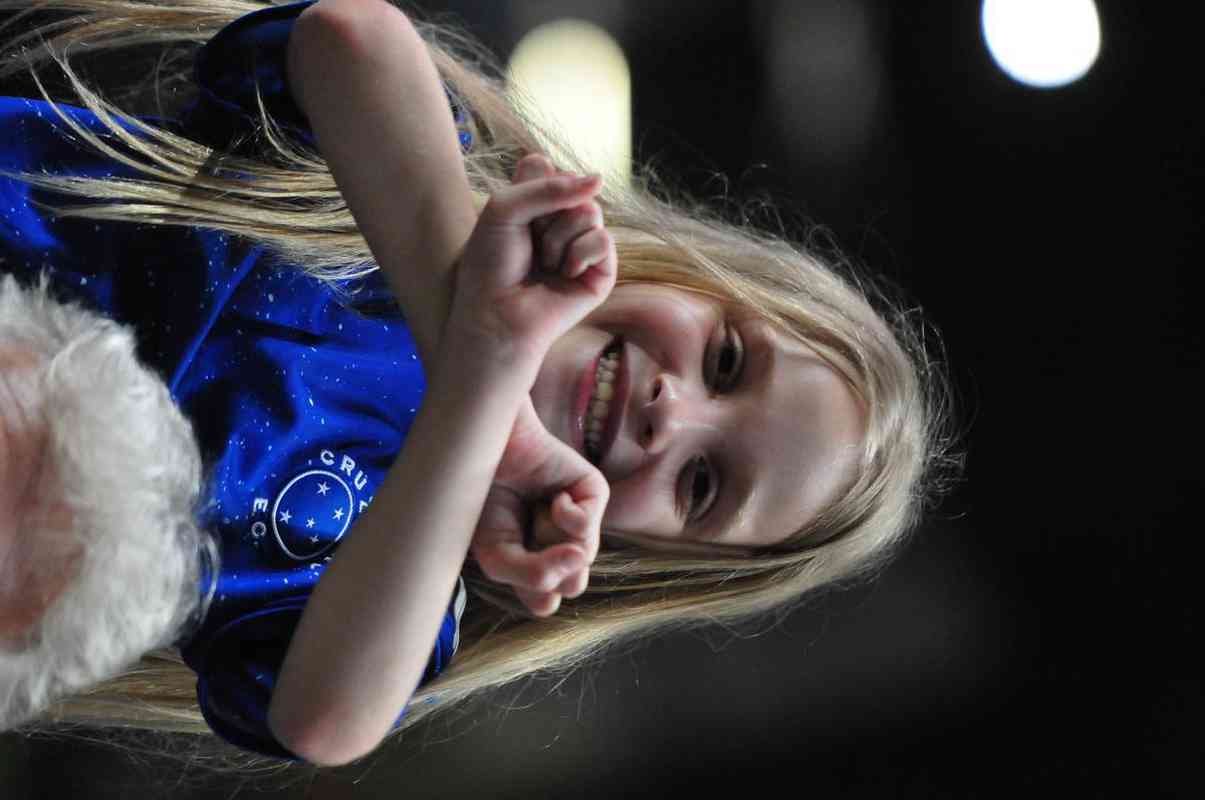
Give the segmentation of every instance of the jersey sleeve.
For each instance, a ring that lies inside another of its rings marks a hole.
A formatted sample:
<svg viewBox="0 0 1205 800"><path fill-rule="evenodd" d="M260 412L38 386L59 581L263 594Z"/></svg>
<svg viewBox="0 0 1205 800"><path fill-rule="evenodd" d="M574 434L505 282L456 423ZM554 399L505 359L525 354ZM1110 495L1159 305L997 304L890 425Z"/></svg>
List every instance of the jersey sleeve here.
<svg viewBox="0 0 1205 800"><path fill-rule="evenodd" d="M305 596L286 600L231 622L212 638L200 658L197 686L198 704L207 723L218 736L237 747L263 755L298 762L305 760L288 749L272 734L267 722L269 705L289 643L304 610ZM464 582L460 579L447 610L420 685L432 680L448 666L458 646L460 619L465 606L466 593ZM405 715L404 708L393 725L395 730Z"/></svg>
<svg viewBox="0 0 1205 800"><path fill-rule="evenodd" d="M288 87L286 61L288 40L297 17L317 0L299 2L269 7L244 15L223 28L198 51L194 64L194 77L199 90L196 100L180 115L183 126L190 134L216 148L238 152L256 128L260 118L256 96L257 87L266 109L287 135L316 151L317 147L309 122L294 100ZM465 124L467 115L448 92L463 152L468 152L473 137Z"/></svg>
<svg viewBox="0 0 1205 800"><path fill-rule="evenodd" d="M256 95L257 85L267 111L284 127L286 133L313 148L315 144L308 121L293 100L287 85L286 60L288 39L297 17L317 0L305 0L296 3L267 7L245 15L226 25L199 50L194 60L194 76L198 89L196 101L182 113L183 128L216 148L238 150L242 139L254 132L259 117Z"/></svg>

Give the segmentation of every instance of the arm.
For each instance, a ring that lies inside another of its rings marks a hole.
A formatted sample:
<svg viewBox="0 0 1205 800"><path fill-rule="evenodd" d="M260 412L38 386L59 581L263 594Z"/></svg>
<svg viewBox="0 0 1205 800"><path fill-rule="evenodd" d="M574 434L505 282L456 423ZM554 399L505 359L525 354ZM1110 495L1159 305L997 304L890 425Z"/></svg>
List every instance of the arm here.
<svg viewBox="0 0 1205 800"><path fill-rule="evenodd" d="M405 448L314 591L291 642L268 713L269 726L282 744L315 764L345 763L372 750L389 730L420 680L448 598L464 560L476 521L504 445L514 409L498 399L509 390L504 380L489 393L472 391L462 372L435 369L422 407L408 435ZM287 58L288 84L357 223L405 314L424 363L434 366L450 304L452 269L476 221L453 120L437 73L417 32L401 12L380 0L321 0L300 15L290 36ZM528 387L509 388L517 400Z"/></svg>
<svg viewBox="0 0 1205 800"><path fill-rule="evenodd" d="M298 105L307 116L320 149L360 229L406 315L424 364L432 364L451 302L451 281L456 261L477 220L453 117L437 71L420 36L402 12L382 0L321 0L299 16L290 37L287 56L288 85Z"/></svg>
<svg viewBox="0 0 1205 800"><path fill-rule="evenodd" d="M268 720L273 733L286 747L312 763L324 765L344 764L373 750L389 731L420 680L448 600L462 565L520 400L528 390L526 376L460 355L457 359L442 357L398 461L390 469L373 503L358 520L311 595L287 653L269 709Z"/></svg>

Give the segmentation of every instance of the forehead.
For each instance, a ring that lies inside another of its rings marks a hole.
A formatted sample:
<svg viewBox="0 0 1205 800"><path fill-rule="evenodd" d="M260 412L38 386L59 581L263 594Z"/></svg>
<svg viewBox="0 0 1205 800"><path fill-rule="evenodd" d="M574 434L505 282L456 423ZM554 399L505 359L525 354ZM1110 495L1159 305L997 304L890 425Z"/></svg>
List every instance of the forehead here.
<svg viewBox="0 0 1205 800"><path fill-rule="evenodd" d="M863 404L848 383L813 349L761 320L748 320L741 327L755 354L750 360L752 388L735 406L734 436L728 447L728 466L737 496L750 491L748 503L726 515L727 529L715 541L746 545L765 545L780 542L819 513L856 474L866 422Z"/></svg>

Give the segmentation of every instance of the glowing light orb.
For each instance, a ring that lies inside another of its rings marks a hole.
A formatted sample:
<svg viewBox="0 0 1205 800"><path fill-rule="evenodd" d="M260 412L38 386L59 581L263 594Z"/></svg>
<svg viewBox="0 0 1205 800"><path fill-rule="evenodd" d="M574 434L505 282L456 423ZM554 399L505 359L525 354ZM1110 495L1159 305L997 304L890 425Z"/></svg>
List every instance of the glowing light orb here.
<svg viewBox="0 0 1205 800"><path fill-rule="evenodd" d="M631 144L631 78L627 60L618 44L608 32L590 22L564 19L542 25L526 34L509 59L509 91L513 100L541 123L567 139L593 170L601 172L606 180L614 177L626 182L630 178ZM555 159L557 154L555 144L544 142Z"/></svg>
<svg viewBox="0 0 1205 800"><path fill-rule="evenodd" d="M1099 16L1093 0L984 0L982 11L982 29L989 51L997 64L1007 74L1020 83L1040 88L1056 88L1078 80L1092 67L1099 53L1101 41Z"/></svg>

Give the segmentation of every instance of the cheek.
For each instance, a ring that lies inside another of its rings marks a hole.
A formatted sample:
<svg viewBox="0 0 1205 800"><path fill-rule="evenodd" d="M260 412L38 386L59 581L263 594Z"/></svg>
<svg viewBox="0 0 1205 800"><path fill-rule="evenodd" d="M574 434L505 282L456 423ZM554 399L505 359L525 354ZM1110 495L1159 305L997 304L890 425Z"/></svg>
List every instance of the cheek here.
<svg viewBox="0 0 1205 800"><path fill-rule="evenodd" d="M653 292L639 291L617 296L618 290L588 319L601 326L622 329L629 335L635 335L650 342L666 342L698 328L706 314L704 307L695 307L685 299L670 291Z"/></svg>
<svg viewBox="0 0 1205 800"><path fill-rule="evenodd" d="M650 473L638 473L611 485L610 499L604 514L603 527L625 532L665 536L674 532L674 512L670 492L659 485Z"/></svg>

